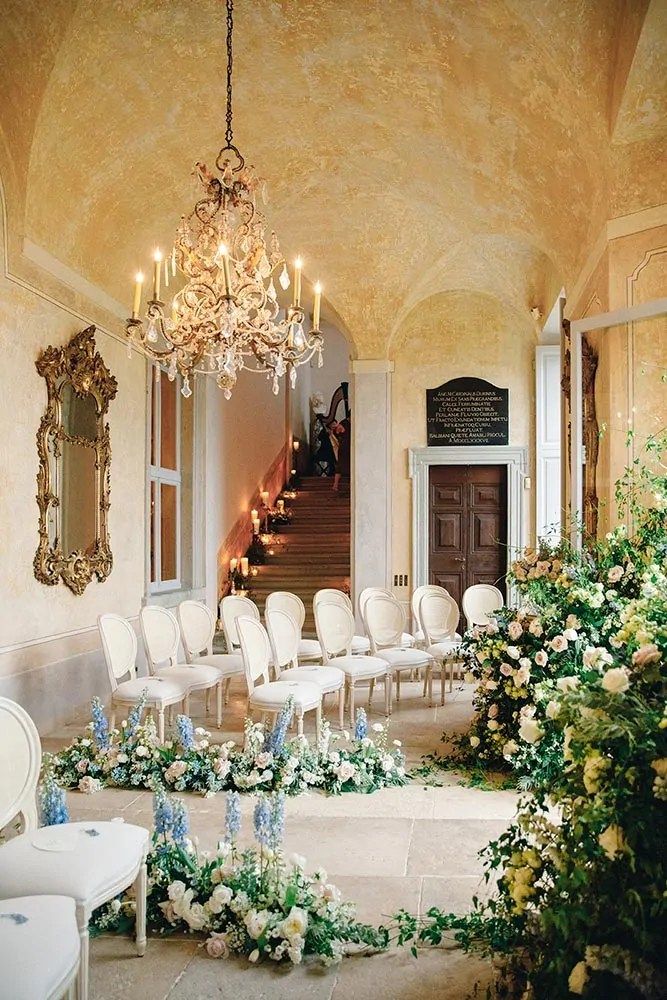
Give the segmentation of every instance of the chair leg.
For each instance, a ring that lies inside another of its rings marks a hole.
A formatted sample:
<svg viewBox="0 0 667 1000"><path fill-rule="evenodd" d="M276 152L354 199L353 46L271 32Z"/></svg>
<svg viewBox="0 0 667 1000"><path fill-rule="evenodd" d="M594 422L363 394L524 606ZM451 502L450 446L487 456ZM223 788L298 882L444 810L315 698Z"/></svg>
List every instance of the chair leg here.
<svg viewBox="0 0 667 1000"><path fill-rule="evenodd" d="M384 684L385 688L385 710L387 717L391 715L392 709L392 676L388 672L385 676Z"/></svg>
<svg viewBox="0 0 667 1000"><path fill-rule="evenodd" d="M223 683L221 680L216 686L216 700L217 728L222 729L222 718L223 696Z"/></svg>
<svg viewBox="0 0 667 1000"><path fill-rule="evenodd" d="M369 685L368 707L370 709L372 702L372 698L374 690L375 680L371 678Z"/></svg>
<svg viewBox="0 0 667 1000"><path fill-rule="evenodd" d="M77 922L79 931L81 948L79 969L77 979L77 1000L88 1000L89 956L89 941L88 914L84 911L77 908Z"/></svg>
<svg viewBox="0 0 667 1000"><path fill-rule="evenodd" d="M183 703L183 710L186 715L190 716L190 694L188 693L185 697Z"/></svg>
<svg viewBox="0 0 667 1000"><path fill-rule="evenodd" d="M210 709L210 697L211 689L207 687L205 694L205 712L208 716Z"/></svg>
<svg viewBox="0 0 667 1000"><path fill-rule="evenodd" d="M338 695L339 723L340 730L344 730L345 699L345 683L339 688Z"/></svg>
<svg viewBox="0 0 667 1000"><path fill-rule="evenodd" d="M401 673L399 669L396 673L396 699L398 703L400 701L401 687Z"/></svg>
<svg viewBox="0 0 667 1000"><path fill-rule="evenodd" d="M350 723L352 729L354 730L355 724L355 692L354 681L351 680L349 688L349 701Z"/></svg>
<svg viewBox="0 0 667 1000"><path fill-rule="evenodd" d="M146 860L144 858L135 882L136 914L136 928L135 933L137 956L143 957L146 950L146 908L147 886L147 871Z"/></svg>
<svg viewBox="0 0 667 1000"><path fill-rule="evenodd" d="M428 684L429 674L431 670L431 666L430 664L426 666L424 674L423 693L422 697L426 697L428 688Z"/></svg>
<svg viewBox="0 0 667 1000"><path fill-rule="evenodd" d="M297 716L297 734L299 737L303 735L303 710L299 709Z"/></svg>
<svg viewBox="0 0 667 1000"><path fill-rule="evenodd" d="M158 709L158 738L161 745L165 743L165 728L164 709L161 705Z"/></svg>
<svg viewBox="0 0 667 1000"><path fill-rule="evenodd" d="M445 702L445 693L446 689L445 674L445 665L443 662L441 673L441 706L444 706Z"/></svg>
<svg viewBox="0 0 667 1000"><path fill-rule="evenodd" d="M316 709L316 746L319 746L320 740L321 727L322 719L322 703L320 702Z"/></svg>
<svg viewBox="0 0 667 1000"><path fill-rule="evenodd" d="M225 683L224 700L224 704L227 705L229 701L229 692L231 681L231 677L227 678Z"/></svg>

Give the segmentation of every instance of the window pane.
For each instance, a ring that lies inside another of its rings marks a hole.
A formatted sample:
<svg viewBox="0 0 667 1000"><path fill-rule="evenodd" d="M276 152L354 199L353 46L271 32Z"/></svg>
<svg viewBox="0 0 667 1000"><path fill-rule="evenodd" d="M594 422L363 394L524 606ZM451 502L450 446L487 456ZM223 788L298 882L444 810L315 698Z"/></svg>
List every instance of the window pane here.
<svg viewBox="0 0 667 1000"><path fill-rule="evenodd" d="M157 558L155 547L156 536L155 533L155 517L156 513L155 508L157 496L156 495L156 483L151 480L150 487L150 534L149 538L150 550L150 583L156 582Z"/></svg>
<svg viewBox="0 0 667 1000"><path fill-rule="evenodd" d="M151 371L152 375L151 384L151 413L150 417L151 421L150 427L151 447L151 454L150 461L153 466L158 465L158 454L157 450L158 430L159 401L160 385L155 376L156 371L156 367L152 366Z"/></svg>
<svg viewBox="0 0 667 1000"><path fill-rule="evenodd" d="M160 483L160 527L161 549L161 581L177 580L177 486L169 484Z"/></svg>
<svg viewBox="0 0 667 1000"><path fill-rule="evenodd" d="M165 372L161 370L160 389L160 467L177 470L177 383L175 379L172 383Z"/></svg>

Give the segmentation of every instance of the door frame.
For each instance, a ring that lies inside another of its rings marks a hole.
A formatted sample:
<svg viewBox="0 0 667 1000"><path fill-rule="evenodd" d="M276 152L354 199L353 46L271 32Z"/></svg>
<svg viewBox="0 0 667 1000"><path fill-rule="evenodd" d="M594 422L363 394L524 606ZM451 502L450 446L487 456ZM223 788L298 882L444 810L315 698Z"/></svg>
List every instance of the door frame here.
<svg viewBox="0 0 667 1000"><path fill-rule="evenodd" d="M429 514L429 466L454 465L505 465L507 470L507 534L508 570L511 556L516 556L526 545L525 510L525 480L527 476L528 447L496 445L492 446L432 446L408 449L409 475L412 481L412 575L413 589L428 583ZM513 598L512 589L508 587L508 603Z"/></svg>

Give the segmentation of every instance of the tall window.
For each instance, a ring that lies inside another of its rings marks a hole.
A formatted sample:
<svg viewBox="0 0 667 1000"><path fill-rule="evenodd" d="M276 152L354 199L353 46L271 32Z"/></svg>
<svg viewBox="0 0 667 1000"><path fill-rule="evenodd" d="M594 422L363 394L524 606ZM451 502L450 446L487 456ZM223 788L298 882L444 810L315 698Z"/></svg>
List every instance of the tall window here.
<svg viewBox="0 0 667 1000"><path fill-rule="evenodd" d="M166 371L156 367L152 383L151 400L150 511L150 588L152 592L180 588L182 572L181 561L182 451L182 430L180 380L169 381Z"/></svg>

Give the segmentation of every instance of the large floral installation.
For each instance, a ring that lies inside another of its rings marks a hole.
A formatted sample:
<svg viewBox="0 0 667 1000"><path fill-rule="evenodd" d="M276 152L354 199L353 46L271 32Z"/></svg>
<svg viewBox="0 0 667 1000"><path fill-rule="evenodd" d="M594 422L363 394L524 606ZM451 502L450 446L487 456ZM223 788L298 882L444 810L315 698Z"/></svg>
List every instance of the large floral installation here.
<svg viewBox="0 0 667 1000"><path fill-rule="evenodd" d="M241 748L233 742L215 743L204 729L195 729L189 717L179 714L171 738L160 744L152 717L142 723L143 702L133 708L118 729L110 730L103 707L97 698L92 703L92 720L85 735L47 760L46 765L61 786L91 793L103 787L138 788L152 789L156 782L173 791L190 791L210 795L220 791L263 792L283 791L293 796L316 787L333 794L350 791L371 793L379 788L406 783L405 762L398 740L390 744L386 726L378 722L369 727L364 709L358 709L354 732L337 735L324 721L318 745L311 745L305 737L287 738L293 708L289 702L279 715L272 730L246 719L244 744Z"/></svg>

